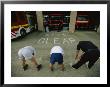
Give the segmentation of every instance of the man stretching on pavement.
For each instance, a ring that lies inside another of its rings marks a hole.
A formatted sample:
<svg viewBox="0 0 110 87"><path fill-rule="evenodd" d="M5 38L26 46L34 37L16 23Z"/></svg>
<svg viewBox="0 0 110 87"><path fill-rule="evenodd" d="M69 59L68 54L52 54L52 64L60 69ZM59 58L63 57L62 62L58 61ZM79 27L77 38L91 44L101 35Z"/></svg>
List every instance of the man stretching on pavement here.
<svg viewBox="0 0 110 87"><path fill-rule="evenodd" d="M100 52L98 48L97 49L97 45L96 47L92 42L88 41L80 41L77 46L77 50L75 60L78 60L78 62L71 66L76 69L77 69L81 66L87 62L89 62L88 65L89 70L99 58L100 56ZM79 57L78 57L80 49L81 50L85 53L83 54Z"/></svg>
<svg viewBox="0 0 110 87"><path fill-rule="evenodd" d="M53 65L56 63L54 62L58 62L59 66L60 65L62 72L64 70L63 57L64 52L62 48L59 46L55 46L51 49L50 56L51 54L50 61L50 70L53 71Z"/></svg>
<svg viewBox="0 0 110 87"><path fill-rule="evenodd" d="M35 48L34 48L31 46L28 46L24 47L20 49L19 49L18 53L19 59L23 60L22 61L22 64L24 71L28 69L28 64L26 64L26 60L31 60L35 65L38 71L41 69L42 65L37 63L36 59L35 58L36 52Z"/></svg>

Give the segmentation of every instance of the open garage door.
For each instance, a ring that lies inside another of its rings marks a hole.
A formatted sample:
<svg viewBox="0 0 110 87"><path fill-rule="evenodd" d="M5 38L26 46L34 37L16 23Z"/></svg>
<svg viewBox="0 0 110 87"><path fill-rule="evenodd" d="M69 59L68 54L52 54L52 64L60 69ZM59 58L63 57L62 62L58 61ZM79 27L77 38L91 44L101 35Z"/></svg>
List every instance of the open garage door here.
<svg viewBox="0 0 110 87"><path fill-rule="evenodd" d="M59 31L64 30L68 30L69 28L70 12L71 11L44 11L43 13L44 21L43 19L45 30L46 31L51 31L55 30Z"/></svg>
<svg viewBox="0 0 110 87"><path fill-rule="evenodd" d="M84 30L96 30L97 31L98 26L99 28L100 20L100 12L98 11L78 11L77 14L75 26L75 29Z"/></svg>

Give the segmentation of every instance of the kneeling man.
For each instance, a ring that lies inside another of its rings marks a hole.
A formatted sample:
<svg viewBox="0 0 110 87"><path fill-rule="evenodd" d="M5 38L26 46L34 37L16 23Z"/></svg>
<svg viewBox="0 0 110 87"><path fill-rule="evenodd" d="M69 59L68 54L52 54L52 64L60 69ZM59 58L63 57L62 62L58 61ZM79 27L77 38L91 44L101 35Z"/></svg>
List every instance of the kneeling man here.
<svg viewBox="0 0 110 87"><path fill-rule="evenodd" d="M58 62L59 66L60 65L62 72L64 70L63 57L64 52L62 48L59 46L55 46L51 49L50 56L51 54L50 59L50 70L53 71L53 65L56 63L54 62Z"/></svg>

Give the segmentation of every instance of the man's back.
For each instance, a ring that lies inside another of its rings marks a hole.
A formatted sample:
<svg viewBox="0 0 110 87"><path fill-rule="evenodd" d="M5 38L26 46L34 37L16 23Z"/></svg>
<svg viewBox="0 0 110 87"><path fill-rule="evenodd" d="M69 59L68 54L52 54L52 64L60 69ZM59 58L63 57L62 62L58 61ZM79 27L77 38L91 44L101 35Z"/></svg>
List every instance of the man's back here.
<svg viewBox="0 0 110 87"><path fill-rule="evenodd" d="M54 46L51 50L50 54L55 53L59 53L64 54L64 53L63 49L59 46Z"/></svg>
<svg viewBox="0 0 110 87"><path fill-rule="evenodd" d="M34 48L31 46L27 46L22 48L18 51L18 55L20 58L27 57L25 58L30 58L34 55L32 54L36 55L36 51L35 48Z"/></svg>
<svg viewBox="0 0 110 87"><path fill-rule="evenodd" d="M77 47L78 50L82 49L81 50L85 52L86 52L91 49L97 49L97 45L96 47L92 42L88 41L80 41Z"/></svg>

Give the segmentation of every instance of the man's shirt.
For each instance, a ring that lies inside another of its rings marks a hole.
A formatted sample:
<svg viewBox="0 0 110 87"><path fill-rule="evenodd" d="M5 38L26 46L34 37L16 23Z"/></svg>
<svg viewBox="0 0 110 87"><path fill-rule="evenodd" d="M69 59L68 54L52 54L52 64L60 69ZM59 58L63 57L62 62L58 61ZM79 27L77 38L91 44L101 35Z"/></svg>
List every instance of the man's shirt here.
<svg viewBox="0 0 110 87"><path fill-rule="evenodd" d="M32 55L36 55L36 51L35 48L34 48L31 46L27 46L25 47L20 49L18 52L19 59L24 59L22 58L28 59L30 59L34 56Z"/></svg>
<svg viewBox="0 0 110 87"><path fill-rule="evenodd" d="M50 54L55 53L59 53L64 54L64 53L63 49L59 46L54 46L51 50Z"/></svg>
<svg viewBox="0 0 110 87"><path fill-rule="evenodd" d="M89 50L94 49L98 49L92 42L88 41L80 41L78 45L77 46L77 50L81 50L80 49L85 52L87 52Z"/></svg>

